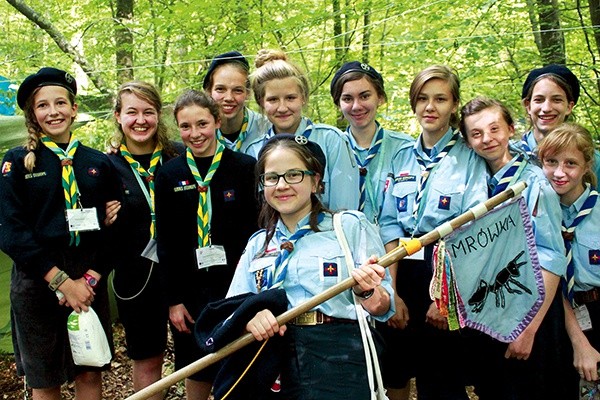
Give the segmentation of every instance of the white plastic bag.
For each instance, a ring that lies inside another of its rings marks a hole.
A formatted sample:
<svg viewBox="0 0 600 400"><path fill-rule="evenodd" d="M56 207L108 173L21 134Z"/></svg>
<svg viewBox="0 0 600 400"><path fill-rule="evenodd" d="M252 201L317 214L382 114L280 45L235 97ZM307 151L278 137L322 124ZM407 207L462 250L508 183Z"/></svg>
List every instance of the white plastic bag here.
<svg viewBox="0 0 600 400"><path fill-rule="evenodd" d="M93 309L89 306L89 311L78 313L74 311L69 315L67 322L67 326L72 356L75 364L78 365L100 367L109 363L111 359L111 353L109 344L105 333L98 317Z"/></svg>

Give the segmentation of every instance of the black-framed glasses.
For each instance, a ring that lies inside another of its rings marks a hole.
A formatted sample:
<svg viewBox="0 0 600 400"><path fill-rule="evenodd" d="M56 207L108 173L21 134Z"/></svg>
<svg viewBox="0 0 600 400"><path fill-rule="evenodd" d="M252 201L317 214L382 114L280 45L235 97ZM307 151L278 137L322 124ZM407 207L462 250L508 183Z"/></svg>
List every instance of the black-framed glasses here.
<svg viewBox="0 0 600 400"><path fill-rule="evenodd" d="M286 183L291 184L296 184L301 183L304 179L304 175L315 175L314 171L307 170L291 169L282 174L278 174L273 172L261 174L260 177L260 183L265 187L270 187L275 186L278 184L280 177L284 179Z"/></svg>

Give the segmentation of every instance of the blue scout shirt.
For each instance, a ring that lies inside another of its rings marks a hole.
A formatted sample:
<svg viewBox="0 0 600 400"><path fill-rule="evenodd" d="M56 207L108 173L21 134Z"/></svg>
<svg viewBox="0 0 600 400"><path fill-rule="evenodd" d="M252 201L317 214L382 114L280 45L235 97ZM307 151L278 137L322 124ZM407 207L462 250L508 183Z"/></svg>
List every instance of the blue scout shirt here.
<svg viewBox="0 0 600 400"><path fill-rule="evenodd" d="M271 125L267 118L262 114L253 111L246 107L244 112L245 112L248 118L248 124L246 130L246 137L243 141L239 151L248 155L248 150L254 142L260 141L264 138ZM230 149L235 151L236 143L231 141L221 134L220 130L218 130L218 138ZM254 154L253 158L257 158Z"/></svg>
<svg viewBox="0 0 600 400"><path fill-rule="evenodd" d="M334 211L343 209L354 210L358 209L359 198L355 188L358 188L359 174L358 167L348 143L343 137L343 133L338 129L332 126L324 124L312 124L308 118L303 117L298 129L292 134L305 136L320 146L326 157L326 170L323 179L325 186L325 191L321 196L321 200L325 206ZM261 140L256 141L248 147L247 154L257 158L260 150L269 138L275 134L271 128Z"/></svg>
<svg viewBox="0 0 600 400"><path fill-rule="evenodd" d="M574 276L575 280L574 291L586 291L600 287L600 232L598 227L600 226L600 202L597 201L590 214L585 217L575 228L575 234L572 243L572 255L575 268L575 272ZM590 188L588 184L583 194L570 206L561 205L562 209L562 215L566 226L571 224L581 209L590 192Z"/></svg>
<svg viewBox="0 0 600 400"><path fill-rule="evenodd" d="M524 167L516 173L510 184L525 180L527 187L522 193L528 207L533 227L539 261L542 268L559 276L565 274L567 264L563 240L560 232L562 219L559 198L539 167L524 160ZM520 154L518 154L493 176L489 178L489 186L493 189L506 172L515 162Z"/></svg>
<svg viewBox="0 0 600 400"><path fill-rule="evenodd" d="M333 226L333 217L327 213L319 226L320 232L311 231L297 241L289 258L288 270L282 288L286 291L290 309L347 278L348 273L343 252L338 242ZM265 252L263 250L266 232L262 230L251 237L239 262L226 297L249 292L257 292L257 277L264 273L263 269L268 268L273 273L273 265L283 239L292 235L280 219L276 227L276 231ZM375 226L368 222L364 215L358 211L344 212L342 223L356 266L361 265L371 254L383 255L385 252ZM347 290L314 308L329 316L348 319L357 319L351 292ZM372 317L383 322L390 318L395 312L393 300L387 314ZM393 297L389 272L386 271L386 276L381 286ZM308 215L297 224L297 229L307 224L309 219Z"/></svg>
<svg viewBox="0 0 600 400"><path fill-rule="evenodd" d="M434 159L445 147L453 136L454 131L450 128L432 149L428 156L424 150L420 138L415 142L412 153L400 152L392 161L392 167L389 174L390 184L385 194L381 219L381 234L384 244L404 236L420 236L431 231L440 225L465 212L471 207L487 199L487 185L485 173L485 162L468 147L460 136L455 145L431 172L425 187L418 219L413 216L413 212L421 170L416 153L428 162Z"/></svg>
<svg viewBox="0 0 600 400"><path fill-rule="evenodd" d="M390 171L392 159L400 157L403 157L397 153L406 152L412 152L412 148L414 144L415 140L409 135L384 129L383 134L383 140L379 150L366 167L367 172L365 189L366 193L366 199L365 206L363 211L370 222L378 224L381 214L388 173ZM367 156L369 149L359 147L355 139L350 132L346 131L344 135L355 155L363 164ZM375 134L370 146L374 146L377 136ZM358 186L355 196L359 196L360 190Z"/></svg>
<svg viewBox="0 0 600 400"><path fill-rule="evenodd" d="M538 148L538 144L535 138L532 129L524 134L519 144L522 150L524 150L527 154L531 156L538 162L537 157L537 152L534 151ZM598 178L600 175L600 153L597 149L594 152L594 172Z"/></svg>

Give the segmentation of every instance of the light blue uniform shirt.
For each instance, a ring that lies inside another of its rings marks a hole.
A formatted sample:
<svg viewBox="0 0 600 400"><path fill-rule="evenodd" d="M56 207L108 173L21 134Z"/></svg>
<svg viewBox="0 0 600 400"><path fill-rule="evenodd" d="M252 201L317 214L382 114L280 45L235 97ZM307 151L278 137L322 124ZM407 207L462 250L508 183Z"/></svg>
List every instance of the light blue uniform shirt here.
<svg viewBox="0 0 600 400"><path fill-rule="evenodd" d="M246 130L247 133L245 138L239 151L248 155L248 150L252 144L263 139L271 125L267 118L262 114L253 111L246 107L244 111L248 117L248 124ZM230 149L235 151L235 143L231 141L221 134L220 130L218 130L219 139ZM249 154L254 156L256 158L254 154Z"/></svg>
<svg viewBox="0 0 600 400"><path fill-rule="evenodd" d="M358 210L359 197L356 189L359 181L359 170L348 143L340 130L332 126L324 124L313 124L309 139L320 146L326 158L326 168L324 177L325 191L321 196L322 203L331 210ZM257 158L260 151L268 139L274 135L273 129L269 129L268 133L260 140L254 142L247 148L247 154ZM307 128L310 122L308 118L303 117L297 130L291 134L308 136Z"/></svg>
<svg viewBox="0 0 600 400"><path fill-rule="evenodd" d="M381 214L388 173L391 169L391 165L392 159L399 157L398 153L405 152L411 152L415 139L406 134L392 131L384 129L382 143L379 150L366 167L367 172L365 188L366 196L365 206L363 211L370 222L378 224ZM346 131L344 135L351 148L363 164L368 154L369 149L359 147L355 139L350 132ZM377 138L375 134L370 146L373 146ZM360 193L360 189L357 185L357 197Z"/></svg>
<svg viewBox="0 0 600 400"><path fill-rule="evenodd" d="M416 153L420 154L422 158L428 162L434 159L445 147L454 135L450 128L432 149L430 155L425 154L420 137L415 143L411 152L400 152L392 161L390 176L391 182L385 194L381 219L381 234L384 244L404 236L420 236L431 231L440 225L465 212L473 206L487 200L487 181L485 171L485 162L468 148L461 136L450 151L431 172L424 190L421 207L420 218L415 220L413 211L419 180L421 176L421 166L417 163Z"/></svg>
<svg viewBox="0 0 600 400"><path fill-rule="evenodd" d="M319 226L320 232L311 231L296 241L293 251L289 257L288 269L282 287L286 292L290 309L349 277L343 252L338 242L333 226L333 217L327 214ZM264 255L263 250L266 232L262 230L251 237L240 259L226 297L249 292L257 293L256 278L257 271L267 268L273 273L273 265L284 236L290 238L291 234L280 220L277 224L275 234ZM342 220L343 228L356 265L361 265L371 254L383 255L385 252L375 226L368 222L363 213L353 211L344 213ZM356 313L350 289L326 301L315 308L325 314L336 318L356 319ZM393 300L387 313L380 316L372 316L377 320L384 322L394 314L395 308ZM389 272L386 269L386 276L381 286L393 297ZM297 224L297 229L308 224L308 215Z"/></svg>
<svg viewBox="0 0 600 400"><path fill-rule="evenodd" d="M586 291L600 287L600 264L593 255L600 252L600 201L597 201L591 213L584 218L577 226L574 232L575 234L572 243L572 254L575 268L574 279L575 277L574 291ZM590 192L589 184L583 194L569 207L562 205L562 214L566 227L571 224L581 209Z"/></svg>
<svg viewBox="0 0 600 400"><path fill-rule="evenodd" d="M545 177L541 168L524 160L526 166L514 176L513 182L522 181L527 182L527 188L521 193L528 207L533 227L538 257L541 267L559 276L563 275L566 271L566 261L564 244L561 233L562 216L558 196ZM489 179L489 186L493 189L505 173L514 163L518 157L517 155Z"/></svg>
<svg viewBox="0 0 600 400"><path fill-rule="evenodd" d="M528 153L532 152L531 156L535 159L535 160L539 165L539 160L537 160L537 152L534 151L538 148L538 144L536 140L532 130L531 130L524 134L522 139L519 144L523 151L528 152ZM600 176L600 153L597 149L594 152L594 172L598 178Z"/></svg>

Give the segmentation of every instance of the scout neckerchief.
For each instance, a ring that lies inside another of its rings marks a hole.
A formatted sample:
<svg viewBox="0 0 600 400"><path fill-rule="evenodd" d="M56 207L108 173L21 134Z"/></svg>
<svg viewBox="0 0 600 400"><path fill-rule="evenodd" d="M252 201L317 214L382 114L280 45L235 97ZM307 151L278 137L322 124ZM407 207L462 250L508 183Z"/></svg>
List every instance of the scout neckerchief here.
<svg viewBox="0 0 600 400"><path fill-rule="evenodd" d="M562 234L566 251L567 264L566 277L562 277L562 283L563 293L572 305L574 305L574 263L572 257L572 241L574 237L574 232L576 227L586 216L590 214L596 203L598 197L598 193L595 188L591 187L590 192L587 198L584 202L579 212L569 227L565 227L565 222L563 221L561 229Z"/></svg>
<svg viewBox="0 0 600 400"><path fill-rule="evenodd" d="M300 134L295 134L295 136L303 136L308 139L312 133L313 128L313 124L311 120L307 119L306 118L307 124L307 125L303 132ZM265 140L267 140L272 137L275 133L273 126L272 125L269 129L265 138Z"/></svg>
<svg viewBox="0 0 600 400"><path fill-rule="evenodd" d="M423 197L429 176L431 175L433 170L439 163L450 151L459 139L459 131L455 130L450 140L440 153L436 157L435 159L428 164L422 157L422 156L415 151L416 157L421 169L421 175L418 186L414 205L413 214L414 218L418 220L421 201Z"/></svg>
<svg viewBox="0 0 600 400"><path fill-rule="evenodd" d="M155 213L155 201L154 176L157 167L161 159L162 151L162 145L158 142L151 156L149 169L146 171L133 157L129 151L125 143L120 144L120 152L130 166L147 200L151 213L150 239L155 239L155 226L156 222ZM140 178L140 176L144 178L148 184L148 191Z"/></svg>
<svg viewBox="0 0 600 400"><path fill-rule="evenodd" d="M237 138L233 143L232 147L230 149L234 151L239 152L245 139L246 139L247 135L248 119L249 119L248 114L248 110L244 108L244 116L240 131L240 132ZM222 133L220 129L218 131L218 140L225 145L227 144L227 140Z"/></svg>
<svg viewBox="0 0 600 400"><path fill-rule="evenodd" d="M359 206L358 211L364 211L366 200L366 183L367 167L370 162L378 153L383 141L384 131L382 127L376 121L376 133L374 142L368 150L367 156L365 158L364 162L361 161L357 150L355 146L351 146L356 160L359 166ZM347 129L348 136L352 134L349 126Z"/></svg>
<svg viewBox="0 0 600 400"><path fill-rule="evenodd" d="M77 184L74 172L72 165L74 156L80 142L72 134L66 150L64 150L48 137L42 133L41 138L42 143L54 153L58 156L62 166L62 185L64 190L65 204L66 209L76 209L78 206L78 198L79 196ZM80 241L79 233L76 231L71 231L70 234L71 238L70 245L78 246Z"/></svg>
<svg viewBox="0 0 600 400"><path fill-rule="evenodd" d="M537 158L534 149L531 148L528 141L528 136L531 132L532 137L533 135L533 131L529 131L522 135L521 141L520 144L521 149L525 152L527 156L534 159ZM535 138L534 136L534 140L535 142Z"/></svg>
<svg viewBox="0 0 600 400"><path fill-rule="evenodd" d="M519 155L513 164L507 169L503 175L499 180L492 192L488 187L488 192L489 198L503 191L510 185L514 184L519 177L522 171L527 164L524 160L524 155Z"/></svg>
<svg viewBox="0 0 600 400"><path fill-rule="evenodd" d="M309 222L301 227L288 239L282 233L280 251L274 263L274 272L272 278L272 282L267 282L267 288L272 289L280 287L282 285L287 273L287 269L290 255L294 250L294 243L312 230L309 224ZM322 222L324 218L324 214L320 213L318 217L318 223Z"/></svg>
<svg viewBox="0 0 600 400"><path fill-rule="evenodd" d="M220 163L225 146L221 142L217 142L217 146L216 151L213 157L212 162L204 179L201 176L196 165L193 154L190 148L186 148L186 157L187 163L198 185L199 197L199 202L197 212L198 247L205 247L210 245L210 220L208 190L211 181Z"/></svg>

